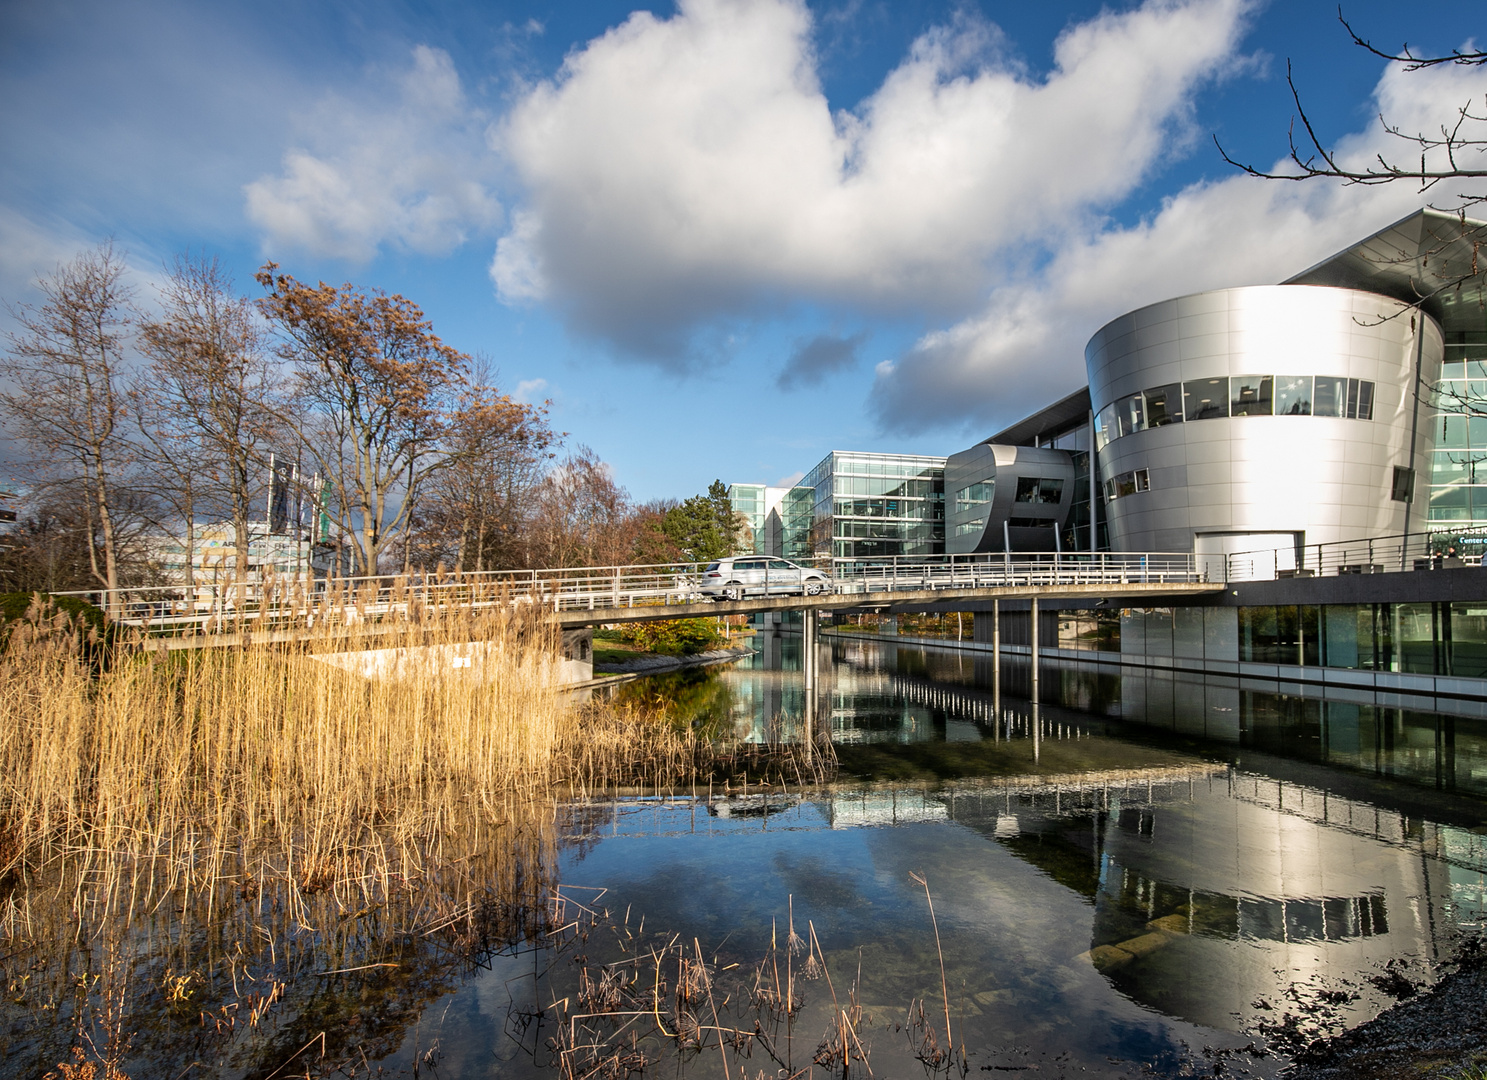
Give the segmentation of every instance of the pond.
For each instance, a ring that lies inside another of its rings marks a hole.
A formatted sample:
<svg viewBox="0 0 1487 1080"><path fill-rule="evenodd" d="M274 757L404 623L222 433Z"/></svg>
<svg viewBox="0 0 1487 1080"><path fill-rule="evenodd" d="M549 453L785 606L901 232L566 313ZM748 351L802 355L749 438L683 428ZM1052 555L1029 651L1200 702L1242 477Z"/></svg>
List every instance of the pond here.
<svg viewBox="0 0 1487 1080"><path fill-rule="evenodd" d="M1041 706L1014 695L1028 684L1026 665L1008 661L997 701L986 656L867 638L826 638L831 658L809 700L801 680L799 637L762 633L754 656L727 667L652 678L620 692L634 699L666 699L700 729L756 742L829 731L840 778L825 787L727 785L574 801L558 807L553 929L544 946L500 950L473 976L425 1002L385 1067L436 1067L440 1076L628 1075L644 1067L743 1079L801 1073L897 1076L962 1070L1060 1075L1278 1075L1291 1052L1320 1035L1356 1025L1426 984L1463 934L1480 930L1487 905L1487 720L1353 702L1312 700L1228 681L1046 665Z"/></svg>

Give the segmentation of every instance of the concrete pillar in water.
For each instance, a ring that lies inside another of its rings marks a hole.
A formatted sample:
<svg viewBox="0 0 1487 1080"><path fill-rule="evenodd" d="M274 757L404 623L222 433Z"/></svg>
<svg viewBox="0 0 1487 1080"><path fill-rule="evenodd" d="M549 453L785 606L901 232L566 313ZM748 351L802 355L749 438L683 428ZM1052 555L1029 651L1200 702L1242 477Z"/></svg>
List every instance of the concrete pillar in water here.
<svg viewBox="0 0 1487 1080"><path fill-rule="evenodd" d="M1033 748L1033 757L1036 764L1040 759L1041 733L1041 719L1039 713L1039 705L1035 697L1030 706L1030 725L1032 730Z"/></svg>
<svg viewBox="0 0 1487 1080"><path fill-rule="evenodd" d="M1030 699L1035 706L1039 701L1039 672L1038 668L1039 650L1039 603L1037 597L1032 597L1030 611L1031 668L1031 692Z"/></svg>

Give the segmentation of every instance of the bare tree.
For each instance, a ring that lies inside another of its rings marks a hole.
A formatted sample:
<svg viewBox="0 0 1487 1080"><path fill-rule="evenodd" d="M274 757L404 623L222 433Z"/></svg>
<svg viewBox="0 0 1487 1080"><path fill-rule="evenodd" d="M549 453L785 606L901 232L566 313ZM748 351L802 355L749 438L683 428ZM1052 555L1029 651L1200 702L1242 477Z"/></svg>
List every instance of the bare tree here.
<svg viewBox="0 0 1487 1080"><path fill-rule="evenodd" d="M17 523L7 531L0 549L0 582L4 591L53 592L89 590L97 585L94 574L96 539L91 486L84 477L52 480L24 495ZM121 586L156 584L160 577L159 552L150 542L150 529L156 510L149 492L117 483L110 489Z"/></svg>
<svg viewBox="0 0 1487 1080"><path fill-rule="evenodd" d="M279 354L298 368L296 395L304 410L296 430L302 448L336 484L336 498L326 509L342 536L351 540L363 572L377 572L384 549L408 529L417 494L433 474L451 461L442 444L469 359L442 342L417 306L402 296L360 292L351 286L305 285L269 262L255 277L270 293L258 305L284 336Z"/></svg>
<svg viewBox="0 0 1487 1080"><path fill-rule="evenodd" d="M566 455L548 475L538 493L536 511L532 525L532 558L534 567L562 567L617 564L628 560L632 547L628 493L614 481L611 469L588 447L580 446Z"/></svg>
<svg viewBox="0 0 1487 1080"><path fill-rule="evenodd" d="M1406 131L1380 114L1379 120L1385 134L1400 140L1401 153L1410 157L1387 157L1380 152L1370 164L1356 167L1340 162L1335 151L1322 140L1304 106L1288 60L1287 79L1297 111L1289 135L1289 158L1294 170L1279 173L1258 168L1231 158L1215 136L1215 144L1226 162L1258 178L1295 181L1329 178L1352 184L1375 185L1400 182L1417 183L1422 193L1432 191L1444 181L1487 179L1487 97L1480 108L1470 99L1439 125L1438 131ZM1418 56L1406 44L1397 54L1380 49L1354 31L1339 9L1338 18L1356 45L1383 59L1403 66L1409 72L1443 65L1480 66L1487 64L1487 52L1454 50L1448 55ZM1464 211L1487 200L1487 193L1458 192L1454 197L1458 204L1450 209ZM1298 139L1295 120L1299 121L1305 136Z"/></svg>
<svg viewBox="0 0 1487 1080"><path fill-rule="evenodd" d="M535 497L558 437L547 423L545 407L515 402L482 379L462 393L456 410L450 417L445 442L450 464L431 476L419 500L415 534L410 539L423 565L448 564L458 571L478 571L526 566L527 528Z"/></svg>
<svg viewBox="0 0 1487 1080"><path fill-rule="evenodd" d="M120 615L119 542L116 526L116 486L131 463L133 447L125 436L127 400L122 381L133 313L130 293L123 281L124 265L107 242L61 266L36 283L45 300L38 306L24 305L11 312L21 330L9 335L9 348L0 366L12 389L0 394L7 428L31 450L33 470L58 478L75 480L83 485L89 534L87 549L91 575L104 588L109 615Z"/></svg>
<svg viewBox="0 0 1487 1080"><path fill-rule="evenodd" d="M270 450L282 436L283 379L264 349L263 329L250 301L234 294L231 280L215 258L178 257L162 290L162 315L141 325L141 345L149 362L134 386L141 426L159 467L170 481L164 493L183 525L188 575L193 562L196 515L205 511L233 523L236 582L240 593L247 581L251 513L264 487L263 476Z"/></svg>

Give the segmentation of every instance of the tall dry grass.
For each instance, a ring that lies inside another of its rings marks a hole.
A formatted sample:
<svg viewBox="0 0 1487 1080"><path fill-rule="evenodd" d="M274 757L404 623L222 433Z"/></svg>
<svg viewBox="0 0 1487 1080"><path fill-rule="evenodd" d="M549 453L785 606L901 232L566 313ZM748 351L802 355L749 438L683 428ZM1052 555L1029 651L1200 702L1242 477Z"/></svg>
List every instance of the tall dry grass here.
<svg viewBox="0 0 1487 1080"><path fill-rule="evenodd" d="M179 1007L237 1041L271 1012L292 1008L296 988L320 973L403 971L430 948L447 959L532 933L557 859L551 792L558 787L680 779L698 756L691 738L654 715L578 704L553 686L557 636L525 605L495 605L478 612L425 618L383 631L322 625L305 640L280 647L150 651L139 641L90 646L86 629L38 609L12 627L0 664L0 935L7 948L0 976L22 987L9 998L36 1007L37 1022L98 1027L105 1002L98 989L134 979L128 999ZM346 650L384 650L381 678L367 678Z"/></svg>

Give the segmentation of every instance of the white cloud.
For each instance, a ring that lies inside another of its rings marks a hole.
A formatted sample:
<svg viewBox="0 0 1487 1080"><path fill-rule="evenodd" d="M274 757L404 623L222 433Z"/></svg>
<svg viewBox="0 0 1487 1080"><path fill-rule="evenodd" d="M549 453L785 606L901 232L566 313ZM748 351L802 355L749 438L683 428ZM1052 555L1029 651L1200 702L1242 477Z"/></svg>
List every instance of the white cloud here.
<svg viewBox="0 0 1487 1080"><path fill-rule="evenodd" d="M817 81L810 14L800 0L681 0L677 16L663 20L642 12L570 56L557 78L539 84L513 109L500 130L500 145L526 186L526 201L498 248L491 273L503 298L549 301L578 328L643 355L675 361L684 354L693 330L708 320L793 302L962 313L987 293L991 258L1011 245L1048 236L1133 191L1184 130L1193 90L1231 65L1247 0L1151 0L1136 11L1099 16L1061 35L1050 75L1035 80L1000 55L996 28L967 17L922 36L877 91L854 112L833 115Z"/></svg>
<svg viewBox="0 0 1487 1080"><path fill-rule="evenodd" d="M872 394L873 407L883 427L906 432L971 424L982 435L1085 383L1083 348L1089 337L1108 320L1142 305L1210 288L1279 282L1420 207L1425 198L1408 182L1376 187L1343 186L1330 182L1285 183L1236 175L1221 181L1193 185L1167 201L1158 213L1136 226L1066 236L1042 270L992 288L980 314L924 337L899 361L879 364ZM1487 86L1487 71L1453 66L1408 74L1398 67L1387 69L1375 92L1379 112L1406 131L1431 131L1474 95L1479 101ZM1382 133L1377 123L1338 142L1340 161L1363 165L1400 142Z"/></svg>
<svg viewBox="0 0 1487 1080"><path fill-rule="evenodd" d="M471 237L500 225L503 213L491 187L496 165L485 144L485 118L467 102L451 58L442 50L420 45L413 50L411 68L394 79L391 87L374 88L365 97L327 96L299 122L305 144L285 152L281 174L261 177L245 186L247 216L265 232L265 251L296 250L359 261L371 259L384 244L431 255L446 254Z"/></svg>
<svg viewBox="0 0 1487 1080"><path fill-rule="evenodd" d="M543 393L549 385L546 379L540 378L519 381L512 395L512 399L517 402L530 404L540 400Z"/></svg>

